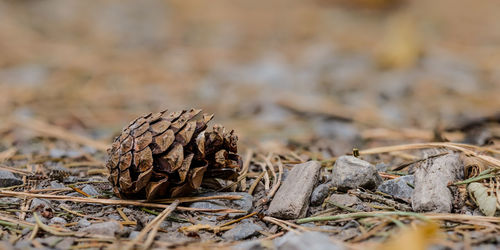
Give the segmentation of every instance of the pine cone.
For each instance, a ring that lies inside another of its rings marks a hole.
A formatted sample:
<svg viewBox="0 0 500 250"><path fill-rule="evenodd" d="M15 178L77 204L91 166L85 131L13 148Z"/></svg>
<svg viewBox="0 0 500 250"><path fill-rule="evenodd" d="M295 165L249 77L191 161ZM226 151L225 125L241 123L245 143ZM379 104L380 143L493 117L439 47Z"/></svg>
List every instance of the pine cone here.
<svg viewBox="0 0 500 250"><path fill-rule="evenodd" d="M221 125L214 125L212 131L205 131L208 123L214 116L205 114L199 117L201 110L193 109L169 113L163 112L141 116L130 123L114 141L108 152L109 158L105 164L110 172L109 180L112 184L114 193L121 198L144 198L148 199L174 197L188 194L193 192L210 179L217 178L232 180L236 180L242 164L241 158L237 153L237 137L232 130L227 133Z"/></svg>

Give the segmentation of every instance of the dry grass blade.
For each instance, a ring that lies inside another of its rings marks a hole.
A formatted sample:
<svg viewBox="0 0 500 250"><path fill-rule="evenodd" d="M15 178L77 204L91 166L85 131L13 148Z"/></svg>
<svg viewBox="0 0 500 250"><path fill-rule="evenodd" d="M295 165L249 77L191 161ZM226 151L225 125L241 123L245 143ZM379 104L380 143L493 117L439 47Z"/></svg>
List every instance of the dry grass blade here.
<svg viewBox="0 0 500 250"><path fill-rule="evenodd" d="M276 157L276 159L278 167L278 175L276 183L273 186L271 190L267 196L268 199L271 199L277 191L281 184L281 182L283 174L283 165L280 160L279 157Z"/></svg>
<svg viewBox="0 0 500 250"><path fill-rule="evenodd" d="M275 224L288 231L290 231L294 232L298 234L300 234L300 232L292 228L284 223L280 220L272 217L267 216L262 219L262 220L268 222Z"/></svg>
<svg viewBox="0 0 500 250"><path fill-rule="evenodd" d="M253 182L248 191L248 192L251 196L253 193L253 192L258 184L262 179L266 173L264 170L263 172L261 172L254 182Z"/></svg>
<svg viewBox="0 0 500 250"><path fill-rule="evenodd" d="M16 124L20 126L31 130L40 134L56 138L63 140L72 142L91 147L105 152L109 145L103 142L88 138L71 132L63 128L49 124L39 120L27 118L22 118L24 119L15 121Z"/></svg>
<svg viewBox="0 0 500 250"><path fill-rule="evenodd" d="M84 161L82 162L73 162L65 164L64 163L64 167L68 168L77 167L100 167L105 168L105 163L100 161Z"/></svg>
<svg viewBox="0 0 500 250"><path fill-rule="evenodd" d="M253 152L251 149L248 149L245 156L243 164L242 169L239 173L240 176L246 176L247 172L248 172L251 161L252 160ZM241 187L241 191L245 191L247 187L246 180L246 178L242 178L240 182Z"/></svg>
<svg viewBox="0 0 500 250"><path fill-rule="evenodd" d="M265 173L263 177L264 177L264 188L267 192L270 188L270 180L269 173L266 168L266 164L261 162L257 164L260 165L262 169L262 172Z"/></svg>
<svg viewBox="0 0 500 250"><path fill-rule="evenodd" d="M36 225L35 224L21 220L11 218L6 216L0 215L0 221L8 222L11 226L15 226L16 227L18 226L24 228L32 228Z"/></svg>
<svg viewBox="0 0 500 250"><path fill-rule="evenodd" d="M175 210L179 203L179 201L175 201L161 212L159 215L144 227L134 240L129 243L125 248L125 250L132 250L135 246L136 244L140 242L145 235L149 232L151 232L150 233L144 245L144 249L148 249L151 245L162 221L164 221L167 216Z"/></svg>
<svg viewBox="0 0 500 250"><path fill-rule="evenodd" d="M154 202L159 203L172 203L176 201L177 200L181 202L181 203L190 202L194 202L212 200L238 200L244 197L237 195L217 195L217 196L197 197L186 197L172 198L160 199L154 200Z"/></svg>
<svg viewBox="0 0 500 250"><path fill-rule="evenodd" d="M79 188L72 186L70 186L70 188L79 193L85 196L86 197L91 197L91 196Z"/></svg>
<svg viewBox="0 0 500 250"><path fill-rule="evenodd" d="M428 141L432 140L434 136L432 131L415 129L401 129L395 130L384 128L374 128L372 129L367 129L361 132L361 136L363 139L368 140L385 139L390 138L391 140L414 139L419 139Z"/></svg>
<svg viewBox="0 0 500 250"><path fill-rule="evenodd" d="M254 212L252 213L247 215L234 220L228 222L223 224L223 225L219 226L222 227L228 226L235 223L236 223L240 221L251 217L258 214L258 212Z"/></svg>
<svg viewBox="0 0 500 250"><path fill-rule="evenodd" d="M59 195L39 194L35 194L23 192L8 191L0 190L0 196L9 197L26 197L39 198L53 200L62 200L75 202L82 203L90 203L112 205L120 205L125 206L127 205L144 207L161 208L166 208L169 206L164 204L150 203L142 201L128 200L118 200L106 199L88 198L76 197ZM179 207L175 208L180 211L212 212L215 213L245 213L245 211L234 209L207 209L184 207Z"/></svg>
<svg viewBox="0 0 500 250"><path fill-rule="evenodd" d="M462 152L467 155L476 157L481 160L485 162L490 164L495 167L500 168L500 160L489 156L476 154L472 149L480 151L486 151L491 152L491 150L483 147L479 147L465 144L451 143L416 143L414 144L406 144L390 146L380 147L373 148L359 151L360 155L376 154L385 153L396 151L401 151L418 149L433 148L447 148L456 151Z"/></svg>
<svg viewBox="0 0 500 250"><path fill-rule="evenodd" d="M77 234L74 232L61 232L56 230L51 227L44 224L42 222L37 214L38 213L35 213L33 214L37 225L42 229L45 231L57 236L74 236Z"/></svg>
<svg viewBox="0 0 500 250"><path fill-rule="evenodd" d="M445 220L461 222L487 222L500 224L500 217L484 216L477 216L461 214L438 213L427 213L429 214L424 214L427 218L437 220Z"/></svg>
<svg viewBox="0 0 500 250"><path fill-rule="evenodd" d="M18 169L11 167L4 166L0 166L0 169L3 170L10 171L10 172L22 175L30 175L31 173L30 171Z"/></svg>
<svg viewBox="0 0 500 250"><path fill-rule="evenodd" d="M1 152L0 153L0 163L4 162L4 161L8 160L17 153L17 148L13 147Z"/></svg>
<svg viewBox="0 0 500 250"><path fill-rule="evenodd" d="M32 231L32 232L29 238L30 241L34 240L37 234L38 234L39 228L38 224L36 224Z"/></svg>

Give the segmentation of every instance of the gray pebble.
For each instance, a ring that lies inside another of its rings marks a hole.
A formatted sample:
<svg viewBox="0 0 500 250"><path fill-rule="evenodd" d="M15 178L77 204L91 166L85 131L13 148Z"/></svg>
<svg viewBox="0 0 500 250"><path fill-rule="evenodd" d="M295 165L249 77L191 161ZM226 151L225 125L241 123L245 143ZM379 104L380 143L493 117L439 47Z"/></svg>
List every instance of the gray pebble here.
<svg viewBox="0 0 500 250"><path fill-rule="evenodd" d="M313 206L317 206L321 205L326 197L328 196L330 187L331 187L331 183L325 183L317 186L313 191L311 195L311 205Z"/></svg>
<svg viewBox="0 0 500 250"><path fill-rule="evenodd" d="M382 181L382 180L375 167L370 163L355 157L351 156L342 156L337 159L333 168L332 175L332 184L340 190L344 191L361 187L367 189L375 190Z"/></svg>
<svg viewBox="0 0 500 250"><path fill-rule="evenodd" d="M50 182L51 188L64 188L65 186L65 185L59 182L54 180L55 181L52 181Z"/></svg>
<svg viewBox="0 0 500 250"><path fill-rule="evenodd" d="M227 240L231 240L236 241L245 239L255 235L258 234L258 231L262 231L264 229L259 225L254 223L248 220L243 220L242 223L227 231L222 235L223 238Z"/></svg>
<svg viewBox="0 0 500 250"><path fill-rule="evenodd" d="M43 224L47 224L48 223L48 219L42 216L38 216L40 220ZM36 221L35 217L32 216L32 217L27 218L26 221L32 223L36 223Z"/></svg>
<svg viewBox="0 0 500 250"><path fill-rule="evenodd" d="M408 175L400 177L390 180L388 180L382 183L378 188L379 191L383 192L392 196L396 198L404 200L409 202L413 193L414 190L410 185L414 186L414 176L412 175Z"/></svg>
<svg viewBox="0 0 500 250"><path fill-rule="evenodd" d="M324 233L316 232L305 232L300 235L292 232L289 232L283 236L274 240L275 245L278 250L309 250L313 249L318 250L331 250L344 249L344 247L335 243L330 240L328 235Z"/></svg>
<svg viewBox="0 0 500 250"><path fill-rule="evenodd" d="M83 218L78 221L78 226L84 228L82 227L87 227L91 225L91 221L90 223L86 218Z"/></svg>
<svg viewBox="0 0 500 250"><path fill-rule="evenodd" d="M19 185L23 184L23 181L15 176L12 172L5 170L0 170L0 187L7 187Z"/></svg>
<svg viewBox="0 0 500 250"><path fill-rule="evenodd" d="M64 218L58 217L54 217L50 219L49 224L59 224L63 225L68 223L67 222Z"/></svg>
<svg viewBox="0 0 500 250"><path fill-rule="evenodd" d="M109 221L107 222L97 223L86 227L79 230L81 232L87 232L87 233L99 235L114 236L116 232L117 232L122 229L122 225L119 222L115 221Z"/></svg>
<svg viewBox="0 0 500 250"><path fill-rule="evenodd" d="M332 194L329 199L330 202L347 207L350 207L361 203L362 201L357 197L352 195L346 194Z"/></svg>
<svg viewBox="0 0 500 250"><path fill-rule="evenodd" d="M91 196L100 196L100 193L91 185L87 185L89 184L85 185L82 189L82 191L86 193Z"/></svg>
<svg viewBox="0 0 500 250"><path fill-rule="evenodd" d="M190 205L191 208L217 209L223 209L228 208L242 210L248 212L252 207L253 200L253 196L245 192L212 192L199 195L203 197L207 196L228 195L237 195L242 196L242 199L236 200L217 200L209 201L195 202ZM241 213L230 213L229 216L230 218L241 215Z"/></svg>
<svg viewBox="0 0 500 250"><path fill-rule="evenodd" d="M128 239L129 237L129 239L133 239L137 237L138 236L140 232L138 231L134 231L130 232Z"/></svg>

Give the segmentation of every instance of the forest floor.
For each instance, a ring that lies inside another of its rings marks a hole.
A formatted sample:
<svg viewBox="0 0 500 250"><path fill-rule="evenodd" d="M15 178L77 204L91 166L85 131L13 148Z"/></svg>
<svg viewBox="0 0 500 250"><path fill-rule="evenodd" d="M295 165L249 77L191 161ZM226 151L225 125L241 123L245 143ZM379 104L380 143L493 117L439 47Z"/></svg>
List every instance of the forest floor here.
<svg viewBox="0 0 500 250"><path fill-rule="evenodd" d="M499 189L500 147L500 34L499 5L494 1L419 1L322 0L312 1L140 1L5 1L0 3L0 205L0 243L4 249L56 248L174 248L305 249L335 246L339 249L398 249L404 246L462 249L497 249L500 245ZM180 205L171 200L162 203L118 199L113 193L106 167L107 149L123 127L138 116L167 109L171 111L196 108L215 114L214 122L236 131L239 137L238 150L244 162L240 180L226 188L179 199ZM306 189L311 189L299 203L304 210L295 218L269 210L273 200L296 195L283 189L295 166L303 163L307 166L321 165L316 176L310 180L295 180ZM357 170L338 174L339 166L375 169L373 173L361 176ZM348 188L336 177L355 175L346 182L361 182L357 187ZM404 180L403 186L392 180Z"/></svg>

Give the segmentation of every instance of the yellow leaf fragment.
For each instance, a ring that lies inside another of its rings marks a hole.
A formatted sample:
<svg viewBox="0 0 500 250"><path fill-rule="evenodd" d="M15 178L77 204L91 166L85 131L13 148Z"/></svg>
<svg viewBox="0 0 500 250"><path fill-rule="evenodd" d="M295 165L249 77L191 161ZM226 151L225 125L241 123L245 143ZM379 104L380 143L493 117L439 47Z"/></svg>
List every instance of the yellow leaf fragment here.
<svg viewBox="0 0 500 250"><path fill-rule="evenodd" d="M404 229L398 234L396 234L392 237L386 242L381 245L376 249L380 250L398 250L402 249L409 250L416 250L427 249L438 238L439 230L439 226L434 223L429 223L419 226L415 229Z"/></svg>
<svg viewBox="0 0 500 250"><path fill-rule="evenodd" d="M488 191L488 188L483 185L479 183L473 182L475 183L470 183L467 188L470 196L471 196L479 208L482 213L487 216L494 216L495 212L496 212L497 202L497 198L492 192L491 195Z"/></svg>
<svg viewBox="0 0 500 250"><path fill-rule="evenodd" d="M415 20L409 15L400 14L390 18L386 29L386 33L377 47L375 55L378 63L381 68L405 68L413 66L418 60L422 52L422 46L419 40L419 36L417 30Z"/></svg>

